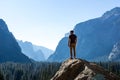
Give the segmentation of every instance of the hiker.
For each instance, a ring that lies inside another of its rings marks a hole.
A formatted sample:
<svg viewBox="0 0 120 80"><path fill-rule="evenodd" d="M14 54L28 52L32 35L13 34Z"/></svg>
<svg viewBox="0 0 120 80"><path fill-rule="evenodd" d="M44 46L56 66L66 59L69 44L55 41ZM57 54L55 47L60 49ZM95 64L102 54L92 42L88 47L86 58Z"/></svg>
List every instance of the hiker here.
<svg viewBox="0 0 120 80"><path fill-rule="evenodd" d="M70 49L70 59L73 59L73 51L74 53L74 58L76 58L76 46L77 40L77 36L75 35L73 30L71 30L70 33L68 43L68 45Z"/></svg>

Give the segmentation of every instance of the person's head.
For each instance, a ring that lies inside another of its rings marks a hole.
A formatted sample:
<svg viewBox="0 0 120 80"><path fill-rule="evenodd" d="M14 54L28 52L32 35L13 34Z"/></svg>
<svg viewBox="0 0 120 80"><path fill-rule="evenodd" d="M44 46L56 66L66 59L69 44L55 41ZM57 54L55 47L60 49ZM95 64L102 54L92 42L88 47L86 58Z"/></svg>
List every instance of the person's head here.
<svg viewBox="0 0 120 80"><path fill-rule="evenodd" d="M70 34L74 34L74 31L72 30L71 29Z"/></svg>

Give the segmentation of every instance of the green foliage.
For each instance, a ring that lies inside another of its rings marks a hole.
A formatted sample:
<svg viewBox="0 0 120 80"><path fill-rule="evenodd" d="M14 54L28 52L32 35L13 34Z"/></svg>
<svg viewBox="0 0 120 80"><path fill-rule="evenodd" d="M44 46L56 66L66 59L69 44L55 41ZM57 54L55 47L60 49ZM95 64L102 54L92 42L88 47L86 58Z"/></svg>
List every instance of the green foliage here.
<svg viewBox="0 0 120 80"><path fill-rule="evenodd" d="M4 76L3 75L0 70L0 80L4 80Z"/></svg>
<svg viewBox="0 0 120 80"><path fill-rule="evenodd" d="M120 62L98 62L97 64L103 67L109 71L110 72L116 73L115 74L120 76Z"/></svg>
<svg viewBox="0 0 120 80"><path fill-rule="evenodd" d="M4 63L0 64L0 71L1 69L0 76L0 80L50 80L59 68L61 63L49 62L39 62L33 63L23 64L17 63L7 62L9 63Z"/></svg>
<svg viewBox="0 0 120 80"><path fill-rule="evenodd" d="M23 74L23 70L15 70L14 76L15 74L14 80L21 80Z"/></svg>
<svg viewBox="0 0 120 80"><path fill-rule="evenodd" d="M59 68L61 64L62 63L50 62L39 62L24 64L17 63L7 62L9 63L4 63L0 64L0 80L50 80L54 75ZM98 62L97 64L103 67L109 71L114 73L120 76L120 62Z"/></svg>

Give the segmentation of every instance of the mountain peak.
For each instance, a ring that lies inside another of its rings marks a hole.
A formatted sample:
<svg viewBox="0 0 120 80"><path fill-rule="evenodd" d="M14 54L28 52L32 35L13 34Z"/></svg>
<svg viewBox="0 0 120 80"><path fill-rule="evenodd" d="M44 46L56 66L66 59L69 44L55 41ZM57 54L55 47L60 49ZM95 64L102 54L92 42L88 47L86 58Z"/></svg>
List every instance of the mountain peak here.
<svg viewBox="0 0 120 80"><path fill-rule="evenodd" d="M81 59L69 59L64 62L62 64L59 70L51 80L119 80L119 77L112 73L110 73L103 68L93 63L91 63Z"/></svg>
<svg viewBox="0 0 120 80"><path fill-rule="evenodd" d="M120 7L116 7L111 10L111 11L115 11L120 12Z"/></svg>
<svg viewBox="0 0 120 80"><path fill-rule="evenodd" d="M4 31L8 31L7 25L6 24L4 20L2 19L0 19L0 30Z"/></svg>
<svg viewBox="0 0 120 80"><path fill-rule="evenodd" d="M107 19L112 16L119 16L120 14L120 7L116 7L112 9L111 10L106 12L106 13L103 14L102 18Z"/></svg>
<svg viewBox="0 0 120 80"><path fill-rule="evenodd" d="M12 62L10 61L14 62L18 62L23 63L31 62L30 59L21 52L21 48L20 47L16 41L15 37L14 36L8 29L7 25L4 20L0 19L0 63L9 61Z"/></svg>

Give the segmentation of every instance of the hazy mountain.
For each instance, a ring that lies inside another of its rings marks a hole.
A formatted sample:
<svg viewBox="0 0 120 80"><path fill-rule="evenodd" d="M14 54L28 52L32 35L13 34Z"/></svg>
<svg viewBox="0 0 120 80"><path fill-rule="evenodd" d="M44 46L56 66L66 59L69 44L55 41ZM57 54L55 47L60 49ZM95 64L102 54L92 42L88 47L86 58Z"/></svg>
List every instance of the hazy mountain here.
<svg viewBox="0 0 120 80"><path fill-rule="evenodd" d="M95 61L98 60L96 61L105 60L103 61L108 60L109 53L110 53L112 49L114 44L120 40L120 8L118 7L117 7L113 9L109 11L108 11L101 16L101 17L93 19L83 22L77 24L74 29L75 32L78 37L77 50L77 57L84 59ZM68 39L68 37L64 37L59 43L53 55L50 56L48 60L53 61L62 61L66 59L67 58L69 58L69 49L67 45Z"/></svg>
<svg viewBox="0 0 120 80"><path fill-rule="evenodd" d="M114 46L111 52L108 57L110 61L120 61L120 42L117 42Z"/></svg>
<svg viewBox="0 0 120 80"><path fill-rule="evenodd" d="M41 50L42 51L44 55L46 60L47 60L50 55L53 54L54 51L45 47L41 46L38 46L33 44L33 47L34 51Z"/></svg>
<svg viewBox="0 0 120 80"><path fill-rule="evenodd" d="M0 20L0 62L5 62L9 61L16 62L20 62L25 63L30 62L30 59L21 52L21 49L18 44L15 38L11 32L10 33L7 27L7 25L1 18Z"/></svg>
<svg viewBox="0 0 120 80"><path fill-rule="evenodd" d="M36 50L33 49L33 44L31 42L25 41L25 42L18 40L18 42L21 48L23 53L30 58L36 61L45 61L45 59L44 54L40 49Z"/></svg>
<svg viewBox="0 0 120 80"><path fill-rule="evenodd" d="M69 44L67 44L68 42L67 43L68 38L66 37L64 37L59 43L55 51L48 59L48 61L63 61L67 58L69 57L69 49L67 45Z"/></svg>

